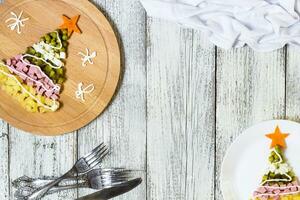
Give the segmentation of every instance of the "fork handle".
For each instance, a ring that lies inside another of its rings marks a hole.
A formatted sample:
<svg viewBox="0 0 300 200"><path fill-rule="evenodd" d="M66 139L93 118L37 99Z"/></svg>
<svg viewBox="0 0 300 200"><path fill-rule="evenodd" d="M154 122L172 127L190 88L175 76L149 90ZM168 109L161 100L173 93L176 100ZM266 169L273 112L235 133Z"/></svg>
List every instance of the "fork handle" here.
<svg viewBox="0 0 300 200"><path fill-rule="evenodd" d="M63 180L67 178L68 178L68 173L60 177L54 181L44 186L37 191L30 195L27 199L30 200L36 200L40 199L45 195L46 195L49 190L58 184Z"/></svg>

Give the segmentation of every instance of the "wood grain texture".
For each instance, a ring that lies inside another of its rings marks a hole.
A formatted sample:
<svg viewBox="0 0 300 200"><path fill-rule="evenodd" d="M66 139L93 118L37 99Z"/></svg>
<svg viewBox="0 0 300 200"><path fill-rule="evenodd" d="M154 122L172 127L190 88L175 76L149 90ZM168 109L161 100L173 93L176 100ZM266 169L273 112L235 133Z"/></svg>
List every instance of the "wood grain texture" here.
<svg viewBox="0 0 300 200"><path fill-rule="evenodd" d="M7 200L5 199L9 199L9 154L9 142L8 125L4 121L0 120L0 159L1 157L0 166L0 199Z"/></svg>
<svg viewBox="0 0 300 200"><path fill-rule="evenodd" d="M200 32L194 31L190 58L190 64L182 67L189 67L189 78L187 102L186 135L187 139L187 151L186 149L187 159L186 186L186 191L185 200L197 200L201 199L210 200L214 200L215 152L215 52L215 48Z"/></svg>
<svg viewBox="0 0 300 200"><path fill-rule="evenodd" d="M200 34L191 30L182 28L176 24L149 18L148 22L147 81L148 81L147 88L148 115L147 124L148 148L147 152L148 168L148 199L213 199L214 185L213 180L214 174L214 58L215 52L213 47L202 40Z"/></svg>
<svg viewBox="0 0 300 200"><path fill-rule="evenodd" d="M61 175L71 168L77 159L77 146L76 144L77 140L75 134L70 134L58 137L41 137L33 136L29 134L19 130L15 128L10 128L10 182L21 176L26 175L31 177L54 176L56 177ZM58 194L51 195L44 198L46 200L60 199L69 200L74 200L77 196L77 192L75 189L70 191L62 192ZM15 191L12 187L11 190L10 199L13 199L13 192Z"/></svg>
<svg viewBox="0 0 300 200"><path fill-rule="evenodd" d="M191 40L192 32L187 30L182 29L174 24L155 19L148 19L148 27L147 68L147 90L148 108L147 112L148 118L147 124L148 152L147 156L148 170L148 199L177 199L177 200L185 198L186 181L185 177L186 171L186 120L187 113L186 109L188 80L188 68L184 65L190 61L188 54L191 46Z"/></svg>
<svg viewBox="0 0 300 200"><path fill-rule="evenodd" d="M299 86L300 80L300 68L299 61L300 63L299 52L299 48L293 47L289 47L287 48L286 67L286 118L293 121L300 122L300 115L299 110L300 106L299 101L300 103L300 84Z"/></svg>
<svg viewBox="0 0 300 200"><path fill-rule="evenodd" d="M216 190L216 199L222 199L219 182L219 177L222 160L227 149L231 143L244 129L253 124L265 120L284 118L285 112L285 51L283 49L269 53L257 53L247 47L244 48L226 51L218 50L217 61L217 89L216 134L216 179L215 181L217 185Z"/></svg>
<svg viewBox="0 0 300 200"><path fill-rule="evenodd" d="M115 92L119 80L120 70L120 53L118 43L115 34L107 20L101 12L87 0L39 0L41 1L27 0L19 1L17 4L15 0L7 0L1 7L7 10L0 15L0 21L2 22L11 17L10 10L18 14L23 11L23 17L29 18L22 30L22 34L17 34L16 31L11 31L5 23L0 23L0 59L8 59L25 52L27 47L32 45L38 42L40 37L57 29L62 23L62 14L70 17L80 15L78 24L83 34L74 33L69 41L68 54L65 67L67 80L63 85L63 89L60 98L61 106L56 112L42 113L29 113L19 105L18 101L12 100L11 96L7 95L4 91L0 91L0 107L0 116L12 125L25 131L42 135L57 135L75 131L91 122L106 108ZM82 61L78 53L82 51L85 55L86 48L96 52L97 56L93 59L94 65L89 64L85 67L82 67ZM76 98L75 92L78 90L78 83L83 83L83 89L92 83L96 89L90 94L85 94L85 101ZM47 15L40 11L47 9Z"/></svg>
<svg viewBox="0 0 300 200"><path fill-rule="evenodd" d="M134 0L130 1L126 0L113 1L109 0L105 1L97 0L93 2L98 5L101 10L105 10L108 17L113 23L115 30L119 35L120 43L122 47L123 62L124 72L119 90L112 103L108 109L95 121L88 127L79 130L78 135L79 154L81 155L89 151L91 147L103 141L110 145L111 153L107 158L103 166L106 167L125 167L130 169L137 170L137 176L142 176L145 180L137 189L127 194L115 199L126 199L139 200L146 199L146 67L145 44L145 13L138 0ZM79 194L80 196L92 191L80 190Z"/></svg>

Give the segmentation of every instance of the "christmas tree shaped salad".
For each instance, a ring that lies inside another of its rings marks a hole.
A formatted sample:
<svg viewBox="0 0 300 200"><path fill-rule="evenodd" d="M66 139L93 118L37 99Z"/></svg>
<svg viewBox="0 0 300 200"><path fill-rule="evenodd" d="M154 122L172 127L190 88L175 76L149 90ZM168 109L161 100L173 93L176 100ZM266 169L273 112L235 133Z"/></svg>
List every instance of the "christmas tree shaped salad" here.
<svg viewBox="0 0 300 200"><path fill-rule="evenodd" d="M294 173L292 169L286 161L283 155L284 151L286 147L285 139L290 134L282 133L279 127L277 126L274 133L267 134L266 136L272 140L270 156L269 157L269 165L267 170L265 174L262 179L261 184L256 190L253 194L253 200L300 200L300 188L298 180Z"/></svg>
<svg viewBox="0 0 300 200"><path fill-rule="evenodd" d="M27 51L23 54L17 55L3 62L0 62L0 84L2 89L17 100L28 112L37 112L41 113L48 112L54 112L58 110L60 106L59 100L62 86L65 80L65 61L67 57L68 41L73 32L81 33L81 32L77 25L79 19L79 15L70 19L69 17L63 16L64 23L56 30L41 37L40 41L27 48Z"/></svg>

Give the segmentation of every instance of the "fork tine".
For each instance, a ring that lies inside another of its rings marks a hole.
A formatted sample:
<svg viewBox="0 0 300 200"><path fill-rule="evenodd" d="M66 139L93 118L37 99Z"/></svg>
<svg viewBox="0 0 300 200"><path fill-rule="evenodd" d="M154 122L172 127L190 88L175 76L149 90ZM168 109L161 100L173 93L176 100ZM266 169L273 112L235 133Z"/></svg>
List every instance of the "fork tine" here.
<svg viewBox="0 0 300 200"><path fill-rule="evenodd" d="M105 146L103 142L101 144L94 148L91 152L84 156L83 155L84 158L88 157L94 153L95 151L99 151L97 150L104 145Z"/></svg>
<svg viewBox="0 0 300 200"><path fill-rule="evenodd" d="M91 158L86 159L86 161L88 164L93 162L95 160L102 156L102 154L104 154L107 150L108 152L108 148L107 147L103 147L103 148L96 153L95 153L91 156L89 157Z"/></svg>
<svg viewBox="0 0 300 200"><path fill-rule="evenodd" d="M94 163L99 162L97 163L102 162L100 161L104 159L103 158L109 154L109 150L107 149L105 149L105 150L101 152L102 153L98 156L99 157L89 161L88 164L93 167L95 167L97 164Z"/></svg>
<svg viewBox="0 0 300 200"><path fill-rule="evenodd" d="M97 157L100 153L101 156L101 151L102 153L104 149L108 149L105 145L103 146L99 149L96 151L95 151L89 155L90 156L85 157L85 159L87 162L93 158Z"/></svg>
<svg viewBox="0 0 300 200"><path fill-rule="evenodd" d="M108 155L109 152L107 148L106 151L102 153L102 155L98 158L92 161L93 162L88 162L88 163L91 169L92 168L93 168L99 164L106 155Z"/></svg>

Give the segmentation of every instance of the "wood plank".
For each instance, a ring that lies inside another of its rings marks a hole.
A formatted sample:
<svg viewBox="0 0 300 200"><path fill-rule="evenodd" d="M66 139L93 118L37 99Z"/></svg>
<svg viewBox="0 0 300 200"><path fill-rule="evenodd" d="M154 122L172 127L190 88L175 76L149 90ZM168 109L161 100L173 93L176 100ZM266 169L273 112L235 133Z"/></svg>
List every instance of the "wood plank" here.
<svg viewBox="0 0 300 200"><path fill-rule="evenodd" d="M147 132L148 138L147 142L148 150L148 155L147 159L148 167L148 199L184 199L186 187L186 172L187 168L186 163L186 151L187 147L186 128L188 83L188 75L189 67L185 66L190 64L190 52L192 41L192 32L181 28L173 23L167 22L161 20L149 18L147 23L148 27L147 68L147 94L148 108L147 113L148 117L147 126Z"/></svg>
<svg viewBox="0 0 300 200"><path fill-rule="evenodd" d="M300 95L299 91L300 87L299 82L300 84L300 69L299 60L300 62L299 53L299 48L295 47L288 47L287 51L287 55L286 62L287 60L286 73L286 118L290 120L294 120L295 121L300 122L299 107L300 109L299 99L300 101Z"/></svg>
<svg viewBox="0 0 300 200"><path fill-rule="evenodd" d="M87 127L81 129L78 133L79 154L82 155L101 142L105 142L110 145L111 153L107 158L103 166L106 167L124 167L137 170L137 175L144 178L143 184L133 191L116 199L126 199L139 200L146 199L146 74L145 35L145 13L138 0L134 0L130 1L126 0L113 1L109 0L94 0L95 4L102 10L103 10L114 25L115 29L118 33L123 55L123 69L124 73L121 82L119 90L109 108L100 117ZM91 191L87 190L80 190L78 195L82 196Z"/></svg>
<svg viewBox="0 0 300 200"><path fill-rule="evenodd" d="M243 130L252 125L261 121L280 118L284 118L285 110L285 53L284 49L267 53L257 53L247 47L243 48L226 51L222 50L218 50L217 61L217 101L216 124L216 183L216 199L222 199L219 182L220 169L223 157L227 149L231 143Z"/></svg>
<svg viewBox="0 0 300 200"><path fill-rule="evenodd" d="M57 176L61 175L71 168L76 160L77 145L76 144L76 134L73 133L66 135L58 137L36 137L19 130L11 127L10 130L10 175L11 181L21 176L26 175L32 177L53 176ZM77 197L77 191L68 191L46 197L45 200L58 199L72 200ZM11 197L13 197L13 192L16 191L11 188Z"/></svg>
<svg viewBox="0 0 300 200"><path fill-rule="evenodd" d="M194 31L193 39L192 43L191 62L188 66L190 71L189 76L187 110L187 130L186 134L187 140L187 155L186 200L196 200L201 199L210 200L214 199L214 186L215 142L215 52L215 48L200 32Z"/></svg>
<svg viewBox="0 0 300 200"><path fill-rule="evenodd" d="M185 29L173 23L150 18L148 20L148 40L147 71L148 85L147 89L148 111L148 124L147 128L148 140L148 199L213 199L214 185L213 181L214 173L214 79L214 61L215 51L212 45L207 43L200 33Z"/></svg>
<svg viewBox="0 0 300 200"><path fill-rule="evenodd" d="M0 156L1 160L0 165L0 199L6 200L10 199L9 196L9 184L10 186L9 179L9 140L8 125L4 121L0 120Z"/></svg>

